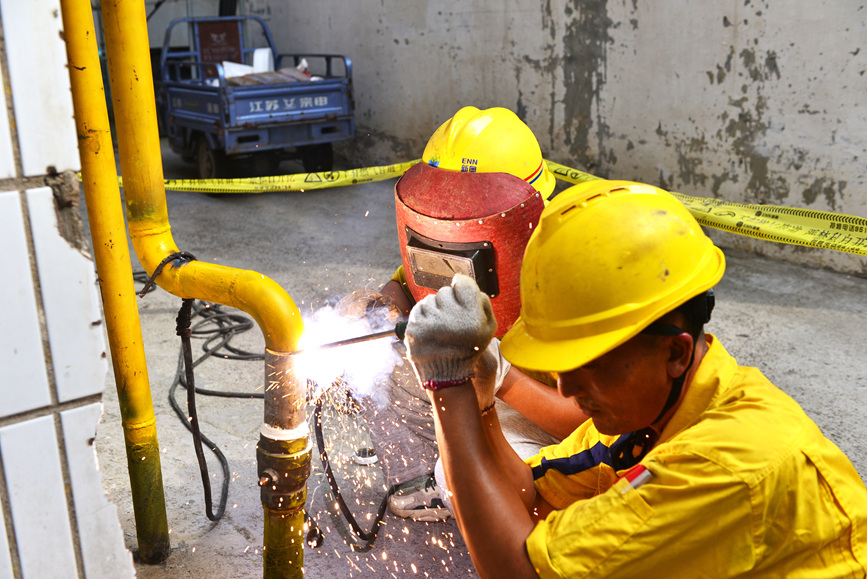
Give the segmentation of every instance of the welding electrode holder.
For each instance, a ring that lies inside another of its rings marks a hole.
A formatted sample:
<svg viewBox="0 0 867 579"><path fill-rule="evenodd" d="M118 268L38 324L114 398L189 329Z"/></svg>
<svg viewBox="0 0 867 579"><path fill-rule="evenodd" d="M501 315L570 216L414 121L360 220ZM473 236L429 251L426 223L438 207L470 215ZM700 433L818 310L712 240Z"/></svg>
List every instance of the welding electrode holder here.
<svg viewBox="0 0 867 579"><path fill-rule="evenodd" d="M359 343L373 340L391 336L395 336L402 341L405 337L407 322L398 322L393 329L369 334L312 347L309 350L318 350L327 349ZM299 354L308 350L298 350L290 354Z"/></svg>

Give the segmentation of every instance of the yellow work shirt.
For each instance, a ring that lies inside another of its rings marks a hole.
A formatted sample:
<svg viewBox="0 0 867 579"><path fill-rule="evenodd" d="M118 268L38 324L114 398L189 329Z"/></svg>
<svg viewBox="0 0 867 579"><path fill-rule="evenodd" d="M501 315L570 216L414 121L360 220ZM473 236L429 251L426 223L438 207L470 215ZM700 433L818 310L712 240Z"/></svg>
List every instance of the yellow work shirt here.
<svg viewBox="0 0 867 579"><path fill-rule="evenodd" d="M740 367L713 336L707 335L709 349L676 412L660 436L659 442L640 463L653 474L650 479L636 489L612 470L607 449L617 437L600 435L589 420L559 445L546 448L526 462L535 469L537 492L558 509L537 525L525 543L530 559L541 577L668 577L823 577L864 577L867 572L867 490L848 458L819 429L794 400L773 385L755 368Z"/></svg>

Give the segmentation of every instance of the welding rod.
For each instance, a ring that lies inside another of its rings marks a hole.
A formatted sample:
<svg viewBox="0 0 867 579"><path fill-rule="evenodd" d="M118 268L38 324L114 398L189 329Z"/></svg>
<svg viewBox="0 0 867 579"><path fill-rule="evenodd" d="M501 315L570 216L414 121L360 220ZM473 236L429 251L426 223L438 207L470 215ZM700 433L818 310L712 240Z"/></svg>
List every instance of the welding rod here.
<svg viewBox="0 0 867 579"><path fill-rule="evenodd" d="M316 350L327 349L354 344L373 340L391 336L395 336L400 340L404 340L407 322L398 322L394 329L369 334L316 346L313 346L304 350L299 350L289 353L293 355L311 350Z"/></svg>

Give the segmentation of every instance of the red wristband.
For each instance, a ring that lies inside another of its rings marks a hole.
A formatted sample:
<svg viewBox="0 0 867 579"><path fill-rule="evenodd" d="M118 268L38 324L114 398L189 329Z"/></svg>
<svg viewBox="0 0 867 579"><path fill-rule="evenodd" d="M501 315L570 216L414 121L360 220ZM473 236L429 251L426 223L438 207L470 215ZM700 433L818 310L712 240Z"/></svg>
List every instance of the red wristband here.
<svg viewBox="0 0 867 579"><path fill-rule="evenodd" d="M495 409L496 403L496 399L495 401L485 408L481 410L480 411L481 416L484 417L486 416Z"/></svg>
<svg viewBox="0 0 867 579"><path fill-rule="evenodd" d="M422 388L429 390L434 390L434 391L459 385L469 381L475 375L474 371L467 376L462 378L442 381L431 380L423 381L421 384Z"/></svg>

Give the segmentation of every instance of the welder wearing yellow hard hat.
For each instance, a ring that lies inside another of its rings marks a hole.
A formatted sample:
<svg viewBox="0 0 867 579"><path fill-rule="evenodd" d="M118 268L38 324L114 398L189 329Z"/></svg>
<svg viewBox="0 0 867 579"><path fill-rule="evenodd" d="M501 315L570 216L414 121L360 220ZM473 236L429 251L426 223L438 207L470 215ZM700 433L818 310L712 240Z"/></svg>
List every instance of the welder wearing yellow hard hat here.
<svg viewBox="0 0 867 579"><path fill-rule="evenodd" d="M438 439L456 518L480 577L736 577L863 577L867 571L867 490L850 462L791 398L770 383L758 370L739 366L714 336L703 332L714 302L710 290L723 276L725 259L679 200L652 186L628 182L598 181L575 186L560 194L546 209L526 249L521 272L522 314L503 339L502 352L514 365L557 373L560 393L574 399L591 418L560 443L523 462L508 449L498 432L479 415L472 377L478 357L497 328L488 298L469 277L456 276L452 284L418 303L410 315L406 341L410 361L430 396L438 425Z"/></svg>
<svg viewBox="0 0 867 579"><path fill-rule="evenodd" d="M473 278L489 299L502 334L511 326L520 312L520 264L524 248L555 185L532 130L511 111L503 108L479 109L465 106L436 130L425 147L421 162L410 169L395 186L396 217L402 264L391 281L381 290L406 314L416 302L449 284L456 271ZM432 474L438 453L430 402L408 364L397 368L386 385L390 405L365 415L389 485L400 485L388 502L395 515L426 521L446 519L451 515ZM481 382L478 406L489 414L499 414L509 442L521 456L532 456L543 446L558 442L586 418L572 400L561 397L554 388L532 379L504 360L498 350L498 340L494 340L484 354L477 381ZM495 396L512 406L494 404Z"/></svg>
<svg viewBox="0 0 867 579"><path fill-rule="evenodd" d="M519 282L521 257L546 201L554 192L555 180L543 158L538 142L529 127L508 109L464 107L437 129L426 145L421 162L406 172L395 186L396 217L402 264L395 275L396 284L386 288L386 292L402 301L405 308L448 284L456 272L471 276L491 299L501 334L505 334L520 312Z"/></svg>

